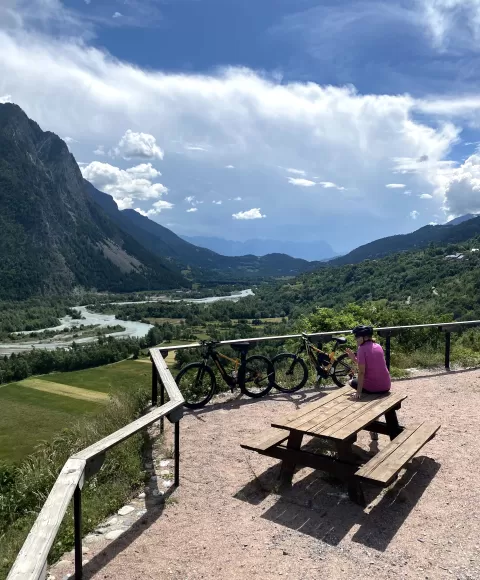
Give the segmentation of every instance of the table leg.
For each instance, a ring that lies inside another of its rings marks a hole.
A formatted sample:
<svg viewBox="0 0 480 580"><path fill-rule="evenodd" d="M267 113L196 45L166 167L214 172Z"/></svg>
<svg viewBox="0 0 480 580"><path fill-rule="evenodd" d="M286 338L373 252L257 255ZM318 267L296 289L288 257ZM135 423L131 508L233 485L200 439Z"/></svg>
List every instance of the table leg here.
<svg viewBox="0 0 480 580"><path fill-rule="evenodd" d="M294 472L295 471L296 463L287 460L283 460L281 468L280 477L282 485L291 485ZM286 449L291 449L300 450L303 438L303 433L295 431L291 431L287 441Z"/></svg>
<svg viewBox="0 0 480 580"><path fill-rule="evenodd" d="M349 463L358 463L358 459L353 452L352 447L357 438L357 435L346 441L340 441L336 442L337 454L338 460ZM353 476L347 478L347 483L348 495L351 501L363 507L366 505L363 489L359 480Z"/></svg>
<svg viewBox="0 0 480 580"><path fill-rule="evenodd" d="M395 408L385 413L385 418L390 439L392 440L396 437L401 433L403 429L399 424Z"/></svg>

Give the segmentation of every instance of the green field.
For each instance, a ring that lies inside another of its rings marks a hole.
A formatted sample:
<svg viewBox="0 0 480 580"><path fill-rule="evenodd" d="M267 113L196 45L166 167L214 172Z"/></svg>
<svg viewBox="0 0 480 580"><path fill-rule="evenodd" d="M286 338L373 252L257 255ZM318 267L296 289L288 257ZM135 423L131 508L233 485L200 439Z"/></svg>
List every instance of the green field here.
<svg viewBox="0 0 480 580"><path fill-rule="evenodd" d="M39 442L51 439L83 415L100 411L108 399L108 394L140 384L149 387L151 379L151 370L149 365L128 360L106 366L74 372L53 374L27 379L23 381L0 386L0 403L2 418L0 425L0 459L9 462L18 462L35 449ZM88 392L92 393L90 399Z"/></svg>

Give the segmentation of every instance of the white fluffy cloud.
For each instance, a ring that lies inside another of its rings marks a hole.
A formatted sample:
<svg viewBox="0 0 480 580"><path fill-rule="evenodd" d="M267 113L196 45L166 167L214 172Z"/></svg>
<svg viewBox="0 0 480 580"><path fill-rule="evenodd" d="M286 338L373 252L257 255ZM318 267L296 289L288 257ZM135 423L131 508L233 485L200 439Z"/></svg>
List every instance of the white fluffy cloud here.
<svg viewBox="0 0 480 580"><path fill-rule="evenodd" d="M117 146L113 151L116 156L120 156L127 160L134 158L151 159L157 159L162 160L164 156L164 152L160 149L156 143L156 138L150 134L139 132L135 132L129 129L128 129L120 140Z"/></svg>
<svg viewBox="0 0 480 580"><path fill-rule="evenodd" d="M161 174L149 164L142 164L124 170L110 164L95 161L81 168L83 176L95 186L96 188L109 194L115 199L120 209L132 208L135 200L157 199L169 191L162 183L152 183L152 180Z"/></svg>
<svg viewBox="0 0 480 580"><path fill-rule="evenodd" d="M223 201L222 203L222 200L213 200L212 203L218 205L222 205Z"/></svg>
<svg viewBox="0 0 480 580"><path fill-rule="evenodd" d="M236 168L232 165L226 165L225 167L228 169L233 169Z"/></svg>
<svg viewBox="0 0 480 580"><path fill-rule="evenodd" d="M7 94L0 96L0 104L4 104L7 103L12 102L12 98L11 95Z"/></svg>
<svg viewBox="0 0 480 580"><path fill-rule="evenodd" d="M191 213L199 211L198 210L198 208L194 207L191 208L187 210L186 209L187 213Z"/></svg>
<svg viewBox="0 0 480 580"><path fill-rule="evenodd" d="M301 170L293 168L287 168L286 171L292 174L301 175L303 176L307 173L303 170Z"/></svg>
<svg viewBox="0 0 480 580"><path fill-rule="evenodd" d="M402 189L406 187L406 185L404 184L394 183L390 183L385 185L387 186L385 187L392 189Z"/></svg>
<svg viewBox="0 0 480 580"><path fill-rule="evenodd" d="M419 195L420 199L431 199L434 197L430 194L424 194L426 193Z"/></svg>
<svg viewBox="0 0 480 580"><path fill-rule="evenodd" d="M104 145L99 145L93 152L95 155L100 156L104 156L105 154Z"/></svg>
<svg viewBox="0 0 480 580"><path fill-rule="evenodd" d="M165 73L147 70L117 60L84 42L35 35L24 30L15 34L0 30L0 95L8 95L44 128L80 141L74 152L80 160L91 161L99 142L123 158L138 158L145 162L163 159L163 147L169 153L164 164L190 144L208 144L208 151L201 155L182 155L182 169L177 158L175 167L169 166L169 183L181 196L177 203L192 192L224 191L231 199L240 194L249 205L269 208L265 235L273 235L278 228L295 226L311 233L318 231L318 218L337 214L342 220L372 217L379 228L393 220L408 227L409 197L393 195L384 185L396 181L395 172L408 174L408 187L434 196L431 212L439 211L454 168L447 159L460 131L453 123L431 120L428 115L417 116L416 112L439 112L439 102L417 100L407 95L359 94L351 87L320 86L314 83L282 82L243 68L227 69L214 75ZM108 164L108 172L90 163L83 170L105 186L125 205L137 207L136 199L157 198L166 190L148 177L143 184L126 170ZM334 188L338 200L327 208L318 203L319 187ZM278 180L278 167L302 171L308 168L308 175L320 176L314 180L290 171L289 179ZM448 192L449 206L455 207L455 195L463 196L452 184ZM233 182L231 173L217 170L234 164L240 181ZM186 176L181 190L172 179L181 179L180 172ZM292 196L292 185L302 187L302 195ZM189 180L189 169L195 163L195 181ZM217 228L211 220L204 228ZM472 106L471 102L461 105L466 109ZM156 142L161 137L162 149Z"/></svg>
<svg viewBox="0 0 480 580"><path fill-rule="evenodd" d="M237 220L248 220L265 218L267 216L262 214L260 208L252 208L252 209L245 211L232 214L232 217Z"/></svg>
<svg viewBox="0 0 480 580"><path fill-rule="evenodd" d="M414 210L410 212L410 217L414 220L416 220L418 218L419 214L420 213L416 210Z"/></svg>
<svg viewBox="0 0 480 580"><path fill-rule="evenodd" d="M288 178L287 178L289 183L295 186L306 187L311 187L317 184L313 181L303 178L294 178L290 177Z"/></svg>
<svg viewBox="0 0 480 580"><path fill-rule="evenodd" d="M455 216L462 215L468 213L480 213L480 155L474 154L465 160L461 166L452 170L444 188L445 204L446 208Z"/></svg>

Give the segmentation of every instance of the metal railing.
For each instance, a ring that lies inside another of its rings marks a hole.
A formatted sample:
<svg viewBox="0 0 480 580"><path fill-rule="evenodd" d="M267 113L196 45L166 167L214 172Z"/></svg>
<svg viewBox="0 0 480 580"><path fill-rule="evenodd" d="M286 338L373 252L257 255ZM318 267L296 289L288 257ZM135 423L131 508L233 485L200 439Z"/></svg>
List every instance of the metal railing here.
<svg viewBox="0 0 480 580"><path fill-rule="evenodd" d="M75 555L75 580L82 580L82 534L81 511L81 491L85 480L97 473L103 464L106 451L160 419L160 429L162 433L165 416L175 425L174 446L175 486L179 486L179 422L182 417L184 400L161 354L169 351L203 347L201 342L184 345L161 346L150 349L150 356L152 363L152 409L140 418L69 458L62 469L9 574L7 580L43 580L46 575L48 554L70 503L73 497L74 509ZM445 369L450 370L450 356L451 334L467 328L480 326L480 320L472 321L375 328L375 332L386 339L386 362L390 368L391 338L407 330L434 328L445 333ZM301 338L302 334L286 335L218 341L222 345L248 343L259 343L268 341ZM351 329L307 334L308 337L326 341L333 336L351 334ZM160 394L160 407L156 407L158 400L158 386L159 382L161 387ZM165 403L165 390L168 394L169 402Z"/></svg>
<svg viewBox="0 0 480 580"><path fill-rule="evenodd" d="M385 339L385 355L387 366L390 370L391 352L391 337L395 336L407 330L424 329L430 328L438 330L445 333L445 368L450 371L451 335L452 332L459 332L467 328L471 328L480 326L480 320L473 321L449 322L422 324L416 325L374 328L374 332ZM301 338L302 334L287 335L238 339L234 339L222 341L218 341L218 345L225 345L247 343L260 343L275 340L286 340L296 338ZM305 335L310 338L322 339L326 341L330 338L337 335L351 334L351 329L343 330L313 333L306 333ZM161 346L155 348L161 351L165 352L202 347L202 343L197 342L185 345Z"/></svg>
<svg viewBox="0 0 480 580"><path fill-rule="evenodd" d="M174 485L179 486L179 422L182 417L184 400L166 364L158 350L152 349L150 353L152 364L152 409L138 419L74 455L67 460L52 489L10 571L7 580L43 580L46 576L48 555L70 503L73 497L74 518L75 580L82 580L82 515L81 511L82 489L84 482L100 470L108 450L160 419L162 432L163 422L165 416L174 424L175 433L174 440ZM158 381L161 385L161 406L157 408L158 392ZM164 402L165 389L168 394L169 402Z"/></svg>

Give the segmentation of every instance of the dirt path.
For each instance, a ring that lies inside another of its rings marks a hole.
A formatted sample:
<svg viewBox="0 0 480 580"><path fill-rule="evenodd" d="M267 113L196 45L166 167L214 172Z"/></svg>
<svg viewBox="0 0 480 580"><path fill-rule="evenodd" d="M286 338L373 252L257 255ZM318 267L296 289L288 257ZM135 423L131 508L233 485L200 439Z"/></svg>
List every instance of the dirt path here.
<svg viewBox="0 0 480 580"><path fill-rule="evenodd" d="M428 444L393 488L379 495L374 489L366 488L368 507L364 510L347 499L344 486L306 468L296 473L293 488L280 496L276 492L277 461L240 449L240 441L269 425L272 419L319 395L316 391L288 398L279 394L259 401L243 400L211 406L202 412L185 416L181 424L181 486L163 508L152 508L141 521L107 548L90 555L90 561L85 567L85 578L142 580L166 578L179 579L275 579L282 577L294 580L325 579L329 580L412 579L480 579L480 371L476 371L395 382L394 390L409 393L399 416L403 424L429 419L440 420L442 427L436 438ZM362 434L358 444L367 449L368 437ZM380 436L380 448L387 443L387 438Z"/></svg>

